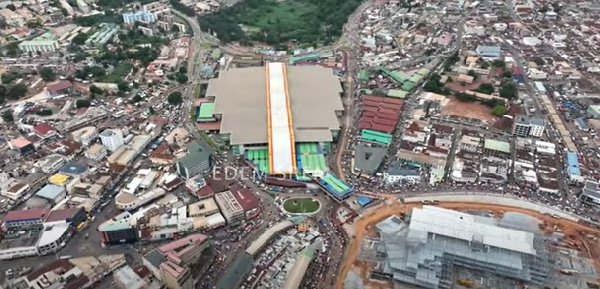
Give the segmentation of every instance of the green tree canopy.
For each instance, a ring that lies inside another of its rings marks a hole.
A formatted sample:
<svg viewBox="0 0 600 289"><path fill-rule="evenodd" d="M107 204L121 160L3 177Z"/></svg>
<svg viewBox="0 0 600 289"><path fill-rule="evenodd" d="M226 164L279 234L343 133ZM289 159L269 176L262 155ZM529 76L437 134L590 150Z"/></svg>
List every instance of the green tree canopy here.
<svg viewBox="0 0 600 289"><path fill-rule="evenodd" d="M75 104L76 106L76 108L85 108L90 107L91 104L89 100L85 99L77 99Z"/></svg>
<svg viewBox="0 0 600 289"><path fill-rule="evenodd" d="M495 106L492 110L491 113L496 116L502 116L506 114L508 110L507 108L501 105L497 105L499 106Z"/></svg>
<svg viewBox="0 0 600 289"><path fill-rule="evenodd" d="M38 70L38 72L41 78L45 81L53 81L56 79L56 75L52 68L48 67L42 67L42 68Z"/></svg>
<svg viewBox="0 0 600 289"><path fill-rule="evenodd" d="M503 98L510 99L516 98L518 95L518 90L516 85L512 82L505 82L507 83L503 84L499 92L499 96Z"/></svg>
<svg viewBox="0 0 600 289"><path fill-rule="evenodd" d="M26 85L21 83L19 84L13 85L8 91L7 93L7 97L11 99L15 100L19 99L27 94L28 90Z"/></svg>
<svg viewBox="0 0 600 289"><path fill-rule="evenodd" d="M4 111L1 116L4 121L7 122L13 122L14 120L13 115L13 111L9 109Z"/></svg>
<svg viewBox="0 0 600 289"><path fill-rule="evenodd" d="M478 92L486 94L492 94L494 91L495 90L493 84L489 83L482 83L477 89Z"/></svg>
<svg viewBox="0 0 600 289"><path fill-rule="evenodd" d="M171 93L170 93L167 99L168 103L172 105L178 105L182 103L183 101L182 93L179 91L175 91Z"/></svg>

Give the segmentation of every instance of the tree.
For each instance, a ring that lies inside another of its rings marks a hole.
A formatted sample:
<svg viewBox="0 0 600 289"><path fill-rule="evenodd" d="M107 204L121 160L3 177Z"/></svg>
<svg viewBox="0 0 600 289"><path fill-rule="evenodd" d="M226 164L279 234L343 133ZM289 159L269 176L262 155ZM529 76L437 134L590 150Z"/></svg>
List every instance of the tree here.
<svg viewBox="0 0 600 289"><path fill-rule="evenodd" d="M133 103L133 104L141 102L144 99L138 94L137 94L131 99L131 103Z"/></svg>
<svg viewBox="0 0 600 289"><path fill-rule="evenodd" d="M481 68L484 69L488 69L490 67L490 63L486 61L485 61L481 64Z"/></svg>
<svg viewBox="0 0 600 289"><path fill-rule="evenodd" d="M27 21L26 25L27 27L32 29L41 28L43 25L40 19L36 18L37 19L34 19Z"/></svg>
<svg viewBox="0 0 600 289"><path fill-rule="evenodd" d="M48 67L44 67L40 69L39 68L38 72L41 78L45 81L53 81L56 79L56 75L52 68Z"/></svg>
<svg viewBox="0 0 600 289"><path fill-rule="evenodd" d="M517 87L513 82L506 82L501 88L499 92L499 96L503 98L510 99L516 98L518 96L518 92Z"/></svg>
<svg viewBox="0 0 600 289"><path fill-rule="evenodd" d="M495 68L502 68L502 69L506 68L506 64L503 60L497 59L492 62L492 66Z"/></svg>
<svg viewBox="0 0 600 289"><path fill-rule="evenodd" d="M167 99L168 103L172 105L178 105L182 103L183 102L182 93L179 91L175 91L171 93L170 93Z"/></svg>
<svg viewBox="0 0 600 289"><path fill-rule="evenodd" d="M71 41L71 44L74 45L84 45L86 41L89 37L89 34L85 33L80 33L74 37Z"/></svg>
<svg viewBox="0 0 600 289"><path fill-rule="evenodd" d="M13 122L14 120L13 115L13 111L9 109L4 111L1 116L4 121L7 122Z"/></svg>
<svg viewBox="0 0 600 289"><path fill-rule="evenodd" d="M89 88L90 93L93 94L103 94L104 92L103 90L99 88L95 85L92 84Z"/></svg>
<svg viewBox="0 0 600 289"><path fill-rule="evenodd" d="M497 105L499 106L495 106L492 110L491 113L496 116L502 116L506 114L508 110L507 108L501 105Z"/></svg>
<svg viewBox="0 0 600 289"><path fill-rule="evenodd" d="M49 116L53 114L52 110L50 109L45 108L36 112L36 115L43 116Z"/></svg>
<svg viewBox="0 0 600 289"><path fill-rule="evenodd" d="M473 80L476 80L478 77L478 75L476 71L474 70L469 70L467 73L467 75L471 76L472 78L473 76Z"/></svg>
<svg viewBox="0 0 600 289"><path fill-rule="evenodd" d="M2 74L0 78L1 78L2 84L10 84L17 79L21 77L21 76L19 73L15 72L10 72L10 71Z"/></svg>
<svg viewBox="0 0 600 289"><path fill-rule="evenodd" d="M178 68L180 69L178 70L180 74L185 74L187 73L187 69L186 66L182 66Z"/></svg>
<svg viewBox="0 0 600 289"><path fill-rule="evenodd" d="M89 100L85 99L78 99L75 104L76 106L76 108L85 108L90 107L91 104Z"/></svg>
<svg viewBox="0 0 600 289"><path fill-rule="evenodd" d="M502 77L507 78L511 78L512 76L512 75L511 71L507 70L504 70L502 74Z"/></svg>
<svg viewBox="0 0 600 289"><path fill-rule="evenodd" d="M17 84L11 87L10 88L7 93L7 97L11 99L16 100L20 98L25 95L28 91L27 87L25 84L19 83L21 84Z"/></svg>
<svg viewBox="0 0 600 289"><path fill-rule="evenodd" d="M126 92L130 90L129 86L126 82L122 81L121 81L119 82L118 82L117 86L119 91Z"/></svg>
<svg viewBox="0 0 600 289"><path fill-rule="evenodd" d="M472 95L462 92L459 92L455 93L455 96L458 100L466 102L472 102L477 100L476 96Z"/></svg>
<svg viewBox="0 0 600 289"><path fill-rule="evenodd" d="M493 84L489 83L482 83L477 89L478 92L486 94L491 94L494 92L494 88Z"/></svg>
<svg viewBox="0 0 600 289"><path fill-rule="evenodd" d="M154 115L156 114L156 112L154 108L153 107L149 107L149 111L148 109L149 114Z"/></svg>
<svg viewBox="0 0 600 289"><path fill-rule="evenodd" d="M179 73L175 75L177 76L175 77L178 82L184 84L182 83L186 83L188 80L188 78L186 74L183 74Z"/></svg>

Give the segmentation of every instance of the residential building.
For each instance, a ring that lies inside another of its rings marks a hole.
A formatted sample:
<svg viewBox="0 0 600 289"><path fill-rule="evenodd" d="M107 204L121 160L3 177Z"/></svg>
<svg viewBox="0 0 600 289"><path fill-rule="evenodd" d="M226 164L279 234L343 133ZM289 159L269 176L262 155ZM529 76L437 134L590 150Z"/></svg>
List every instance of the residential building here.
<svg viewBox="0 0 600 289"><path fill-rule="evenodd" d="M130 12L122 14L124 23L130 25L136 23L134 22L138 22L147 23L145 24L153 23L157 21L157 17L155 14L145 11L138 11L134 12Z"/></svg>
<svg viewBox="0 0 600 289"><path fill-rule="evenodd" d="M36 245L39 255L45 255L56 252L65 246L67 241L70 236L71 228L70 224L66 222L56 222L52 224L44 224L44 228L38 241Z"/></svg>
<svg viewBox="0 0 600 289"><path fill-rule="evenodd" d="M474 154L479 149L481 141L481 139L482 138L473 136L467 135L462 135L460 140L460 144L459 147L461 151L473 152Z"/></svg>
<svg viewBox="0 0 600 289"><path fill-rule="evenodd" d="M71 135L74 140L81 143L85 146L89 145L97 138L99 134L97 129L93 126L87 126L72 132Z"/></svg>
<svg viewBox="0 0 600 289"><path fill-rule="evenodd" d="M54 137L58 135L57 132L54 127L46 123L40 123L42 124L35 125L32 129L33 132L40 138L44 140L47 139Z"/></svg>
<svg viewBox="0 0 600 289"><path fill-rule="evenodd" d="M48 174L52 174L58 171L58 169L62 167L66 162L66 158L64 156L57 154L52 154L47 156L42 160L35 165L40 168L43 173Z"/></svg>
<svg viewBox="0 0 600 289"><path fill-rule="evenodd" d="M87 158L92 160L99 161L103 159L107 156L108 153L106 147L105 147L101 144L96 143L88 148L83 155Z"/></svg>
<svg viewBox="0 0 600 289"><path fill-rule="evenodd" d="M192 267L198 264L205 252L211 245L208 236L201 234L194 234L174 241L162 246L158 247L157 251L163 255L166 260L159 265L162 283L169 289L174 289L193 288L195 281L191 273Z"/></svg>
<svg viewBox="0 0 600 289"><path fill-rule="evenodd" d="M488 58L497 58L501 57L502 53L502 48L499 46L484 46L480 45L476 48L476 52L478 56Z"/></svg>
<svg viewBox="0 0 600 289"><path fill-rule="evenodd" d="M17 137L19 138L13 139L9 142L9 147L17 151L22 155L25 155L34 152L35 150L33 143L28 140L24 137Z"/></svg>
<svg viewBox="0 0 600 289"><path fill-rule="evenodd" d="M119 30L119 28L116 24L112 23L102 23L98 25L99 29L86 40L85 45L88 46L102 47L110 40L115 37Z"/></svg>
<svg viewBox="0 0 600 289"><path fill-rule="evenodd" d="M119 289L144 289L148 288L147 282L143 279L129 266L124 266L113 272L115 284Z"/></svg>
<svg viewBox="0 0 600 289"><path fill-rule="evenodd" d="M468 270L472 268L482 271L482 274L515 280L524 284L540 286L548 281L550 262L543 237L530 232L516 230L500 224L498 220L432 206L425 206L412 210L408 224L395 215L375 225L381 236L383 254L386 258L383 265L372 274L422 288L434 289L451 287L459 273L457 268Z"/></svg>
<svg viewBox="0 0 600 289"><path fill-rule="evenodd" d="M192 141L188 146L188 150L187 155L177 161L177 171L182 178L186 180L194 177L198 175L205 174L209 173L212 167L212 150L208 147L206 143L197 141Z"/></svg>
<svg viewBox="0 0 600 289"><path fill-rule="evenodd" d="M0 191L0 193L4 196L9 198L13 200L17 200L24 196L30 190L30 186L26 183L18 181L15 181L8 186L4 189Z"/></svg>
<svg viewBox="0 0 600 289"><path fill-rule="evenodd" d="M542 137L545 129L545 120L541 118L533 116L521 115L517 115L514 120L512 133L516 136L521 137Z"/></svg>
<svg viewBox="0 0 600 289"><path fill-rule="evenodd" d="M73 89L73 85L70 81L63 80L47 85L46 88L45 87L47 94L52 97L52 96L56 96L66 94L71 91L72 87Z"/></svg>
<svg viewBox="0 0 600 289"><path fill-rule="evenodd" d="M47 32L31 40L26 40L22 42L18 45L20 50L25 52L40 53L53 52L59 49L59 44L55 36L51 32Z"/></svg>
<svg viewBox="0 0 600 289"><path fill-rule="evenodd" d="M102 143L106 148L109 152L114 152L118 149L123 145L124 145L124 140L122 131L119 129L107 129L100 133L99 136L100 138Z"/></svg>

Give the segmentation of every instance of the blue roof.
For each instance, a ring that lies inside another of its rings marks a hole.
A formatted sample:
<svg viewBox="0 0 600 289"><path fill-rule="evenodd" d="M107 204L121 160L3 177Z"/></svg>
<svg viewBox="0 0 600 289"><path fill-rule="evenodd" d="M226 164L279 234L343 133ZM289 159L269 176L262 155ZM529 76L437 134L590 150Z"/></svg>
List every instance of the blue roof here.
<svg viewBox="0 0 600 289"><path fill-rule="evenodd" d="M86 172L88 168L87 165L85 165L80 163L76 163L72 162L74 163L68 163L59 169L59 173L65 174L68 175L78 175L82 174Z"/></svg>
<svg viewBox="0 0 600 289"><path fill-rule="evenodd" d="M52 200L56 199L59 195L65 192L65 190L63 187L51 184L49 184L40 189L36 194L36 196L47 199Z"/></svg>
<svg viewBox="0 0 600 289"><path fill-rule="evenodd" d="M578 156L576 152L567 152L567 166L568 164L567 170L570 175L581 175L581 172L579 167Z"/></svg>
<svg viewBox="0 0 600 289"><path fill-rule="evenodd" d="M580 128L583 129L589 129L589 128L583 117L580 117L575 120Z"/></svg>
<svg viewBox="0 0 600 289"><path fill-rule="evenodd" d="M357 199L358 204L362 206L366 206L368 204L372 201L372 199L365 196L358 196Z"/></svg>

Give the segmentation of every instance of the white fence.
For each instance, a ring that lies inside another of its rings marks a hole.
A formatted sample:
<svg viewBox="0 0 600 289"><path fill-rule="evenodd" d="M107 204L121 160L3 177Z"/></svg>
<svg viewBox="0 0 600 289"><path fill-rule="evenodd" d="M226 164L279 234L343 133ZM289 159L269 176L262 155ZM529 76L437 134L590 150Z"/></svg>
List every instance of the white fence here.
<svg viewBox="0 0 600 289"><path fill-rule="evenodd" d="M470 193L459 193L461 194L451 193L425 194L417 196L404 197L403 202L408 203L412 203L426 201L453 202L460 203L477 203L503 206L520 208L535 211L544 214L552 214L564 219L566 219L577 222L580 221L581 217L570 214L560 210L545 205L537 204L528 200L518 199L502 195L497 195L481 192L472 192ZM581 220L587 222L589 220Z"/></svg>

